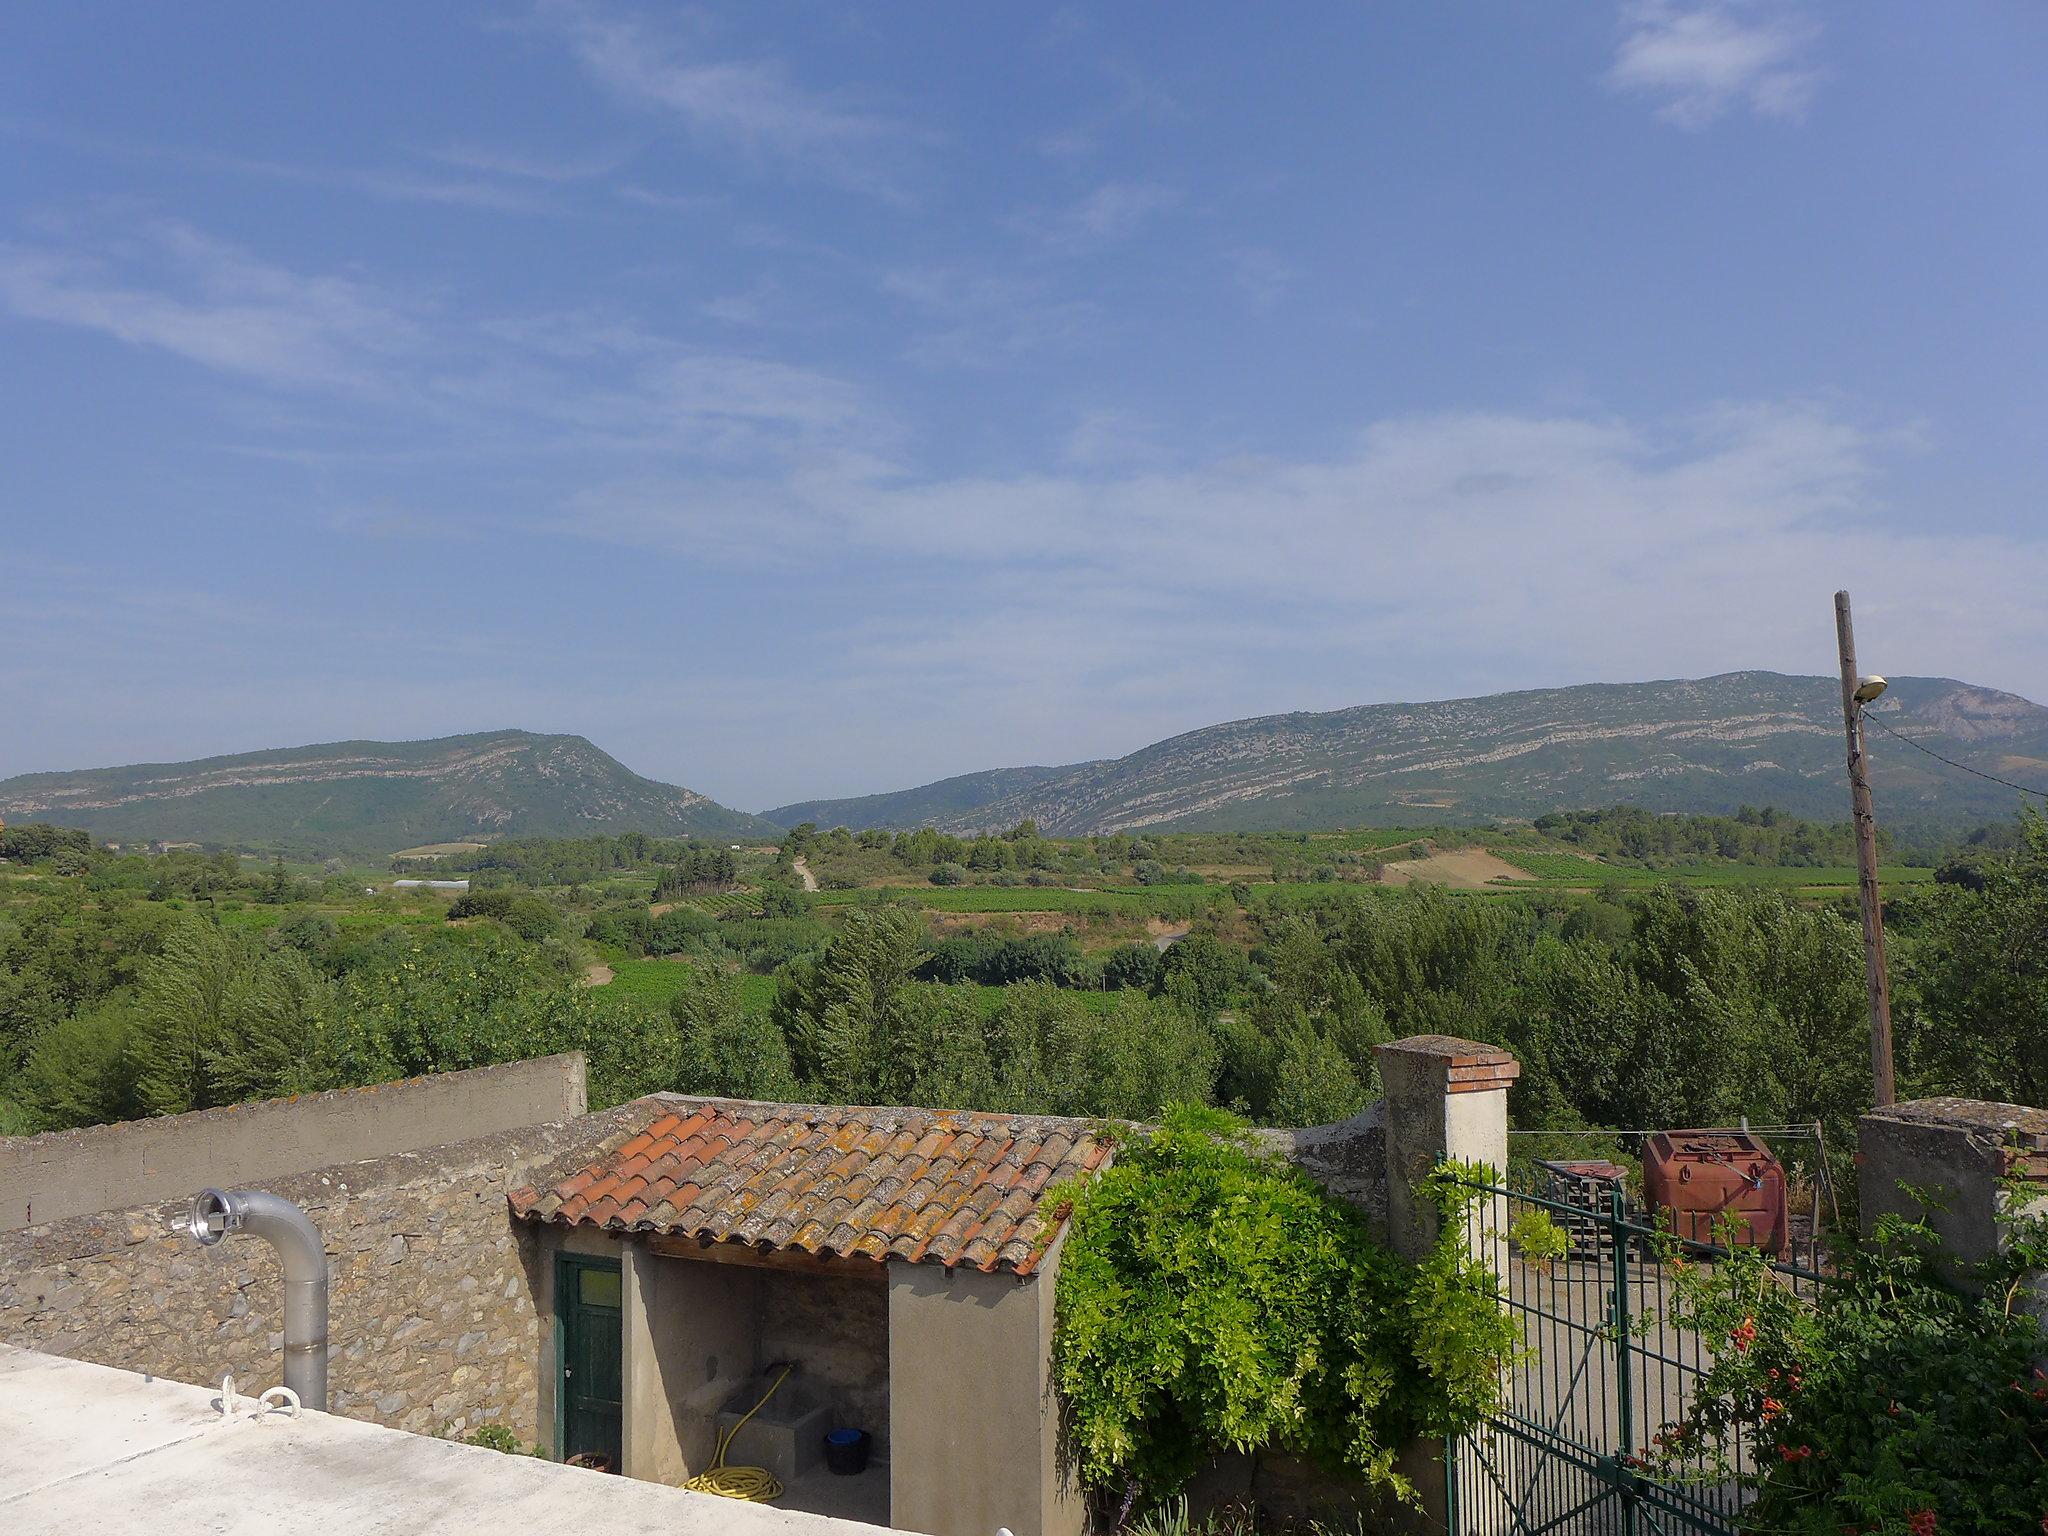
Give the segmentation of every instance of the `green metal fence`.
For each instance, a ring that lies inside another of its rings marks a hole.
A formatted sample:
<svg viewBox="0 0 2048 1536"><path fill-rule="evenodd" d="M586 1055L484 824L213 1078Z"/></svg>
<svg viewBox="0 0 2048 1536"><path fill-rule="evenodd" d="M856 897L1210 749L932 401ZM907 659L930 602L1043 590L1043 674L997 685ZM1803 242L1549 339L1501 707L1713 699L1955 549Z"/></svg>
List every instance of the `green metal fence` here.
<svg viewBox="0 0 2048 1536"><path fill-rule="evenodd" d="M1450 1531L1458 1536L1730 1536L1739 1531L1754 1449L1739 1438L1691 1447L1683 1460L1649 1453L1654 1436L1685 1418L1695 1390L1715 1359L1710 1344L1675 1315L1668 1259L1710 1262L1722 1251L1701 1242L1673 1242L1615 1186L1587 1199L1486 1184L1474 1215L1473 1241L1484 1245L1503 1282L1503 1301L1520 1322L1523 1348L1501 1414L1448 1449ZM1569 1241L1565 1255L1532 1259L1508 1239L1526 1212L1542 1211ZM1825 1278L1813 1269L1779 1263L1780 1282L1803 1294Z"/></svg>

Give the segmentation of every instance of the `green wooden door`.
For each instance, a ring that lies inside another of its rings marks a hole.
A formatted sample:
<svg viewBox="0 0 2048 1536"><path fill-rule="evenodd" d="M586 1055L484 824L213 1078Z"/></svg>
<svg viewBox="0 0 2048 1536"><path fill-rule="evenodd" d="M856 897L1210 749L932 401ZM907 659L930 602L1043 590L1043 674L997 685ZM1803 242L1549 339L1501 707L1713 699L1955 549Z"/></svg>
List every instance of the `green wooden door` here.
<svg viewBox="0 0 2048 1536"><path fill-rule="evenodd" d="M607 1456L614 1471L620 1466L621 1424L622 1279L619 1262L576 1255L558 1256L555 1291L558 1332L560 1452L564 1458L591 1453Z"/></svg>

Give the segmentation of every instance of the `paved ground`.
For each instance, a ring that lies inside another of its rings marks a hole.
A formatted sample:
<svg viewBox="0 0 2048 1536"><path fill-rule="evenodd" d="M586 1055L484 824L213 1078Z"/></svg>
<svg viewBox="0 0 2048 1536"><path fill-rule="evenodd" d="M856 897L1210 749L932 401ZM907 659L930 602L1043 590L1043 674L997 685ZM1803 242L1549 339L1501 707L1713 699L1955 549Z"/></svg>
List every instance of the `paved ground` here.
<svg viewBox="0 0 2048 1536"><path fill-rule="evenodd" d="M222 1418L216 1391L0 1345L0 1530L13 1536L183 1536L272 1536L281 1531L319 1532L323 1536L476 1536L480 1533L543 1532L548 1536L605 1536L658 1531L667 1536L873 1536L875 1526L733 1501L411 1434L329 1414L247 1416Z"/></svg>
<svg viewBox="0 0 2048 1536"><path fill-rule="evenodd" d="M1632 1262L1627 1269L1631 1329L1626 1373L1611 1328L1613 1289L1611 1261L1556 1263L1543 1269L1510 1261L1506 1276L1528 1354L1514 1372L1514 1417L1596 1458L1641 1452L1661 1426L1683 1418L1692 1385L1713 1360L1695 1333L1672 1326L1662 1315L1667 1277L1658 1265ZM1468 1447L1461 1469L1469 1536L1518 1529L1506 1511L1513 1506L1532 1527L1565 1517L1604 1486L1598 1477L1506 1433L1497 1432ZM1737 1487L1681 1469L1670 1479L1672 1495L1680 1504L1732 1514L1739 1507ZM1609 1536L1624 1530L1619 1502L1609 1498L1554 1527L1560 1536ZM1639 1531L1712 1529L1652 1515ZM1633 1404L1631 1433L1625 1441L1621 1408L1624 1379Z"/></svg>

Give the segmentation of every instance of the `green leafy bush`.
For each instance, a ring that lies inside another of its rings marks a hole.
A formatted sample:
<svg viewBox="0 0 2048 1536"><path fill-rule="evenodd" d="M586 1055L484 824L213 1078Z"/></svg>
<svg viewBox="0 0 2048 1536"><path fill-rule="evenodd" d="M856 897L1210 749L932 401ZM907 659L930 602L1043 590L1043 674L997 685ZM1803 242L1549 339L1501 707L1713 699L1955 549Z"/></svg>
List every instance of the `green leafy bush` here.
<svg viewBox="0 0 2048 1536"><path fill-rule="evenodd" d="M1394 1467L1399 1449L1417 1435L1448 1435L1470 1427L1498 1404L1515 1335L1497 1300L1498 1280L1453 1240L1413 1266L1371 1241L1362 1215L1259 1147L1240 1122L1220 1111L1170 1107L1159 1130L1127 1137L1108 1171L1065 1192L1074 1209L1058 1281L1055 1368L1083 1478L1103 1498L1152 1507L1176 1493L1205 1460L1224 1450L1285 1449L1411 1503L1416 1490ZM1436 1179L1430 1193L1454 1216L1469 1194L1455 1179Z"/></svg>
<svg viewBox="0 0 2048 1536"><path fill-rule="evenodd" d="M488 1423L480 1426L465 1437L464 1443L512 1455L537 1457L543 1455L539 1445L528 1445L502 1423Z"/></svg>
<svg viewBox="0 0 2048 1536"><path fill-rule="evenodd" d="M1514 1250L1523 1262L1541 1269L1565 1257L1569 1249L1568 1233L1546 1211L1532 1206L1523 1208L1508 1224L1507 1236Z"/></svg>
<svg viewBox="0 0 2048 1536"><path fill-rule="evenodd" d="M1698 1328L1718 1353L1685 1421L1663 1426L1647 1456L1728 1472L1726 1447L1746 1441L1757 1470L1745 1477L1755 1494L1744 1529L1774 1536L2004 1536L2048 1531L2048 1376L2039 1363L2048 1349L2048 1331L2024 1310L2028 1271L2048 1267L2048 1221L2009 1220L2005 1251L1958 1288L1940 1256L1939 1239L1928 1225L1889 1214L1811 1301L1791 1293L1757 1250L1737 1249L1711 1264L1677 1261L1679 1320Z"/></svg>

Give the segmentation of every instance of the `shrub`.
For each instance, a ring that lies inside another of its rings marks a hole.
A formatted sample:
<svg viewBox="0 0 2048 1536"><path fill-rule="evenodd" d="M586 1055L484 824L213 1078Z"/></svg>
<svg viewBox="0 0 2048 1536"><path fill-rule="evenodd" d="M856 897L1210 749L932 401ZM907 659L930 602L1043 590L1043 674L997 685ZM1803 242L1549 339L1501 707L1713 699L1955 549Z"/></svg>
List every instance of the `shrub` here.
<svg viewBox="0 0 2048 1536"><path fill-rule="evenodd" d="M474 886L457 896L448 908L447 916L450 922L473 916L480 916L504 919L515 899L515 890L504 886Z"/></svg>
<svg viewBox="0 0 2048 1536"><path fill-rule="evenodd" d="M511 930L529 942L537 943L559 932L561 920L558 910L544 898L534 895L519 895L509 903L501 918Z"/></svg>
<svg viewBox="0 0 2048 1536"><path fill-rule="evenodd" d="M1103 957L1102 972L1104 987L1111 989L1135 988L1149 989L1155 984L1160 968L1160 953L1151 943L1131 943L1114 948Z"/></svg>
<svg viewBox="0 0 2048 1536"><path fill-rule="evenodd" d="M936 886L949 886L963 884L967 878L967 871L962 865L955 863L944 863L933 868L928 877L930 883Z"/></svg>
<svg viewBox="0 0 2048 1536"><path fill-rule="evenodd" d="M1412 1437L1460 1433L1497 1408L1515 1327L1498 1304L1498 1279L1471 1259L1459 1237L1463 1222L1446 1218L1444 1244L1421 1265L1408 1265L1370 1240L1362 1215L1257 1147L1240 1122L1220 1112L1179 1105L1167 1110L1160 1130L1130 1138L1106 1173L1061 1192L1074 1206L1056 1294L1055 1374L1069 1413L1080 1471L1098 1495L1122 1504L1117 1517L1175 1495L1204 1461L1222 1450L1285 1449L1412 1503L1417 1491L1395 1468L1396 1454ZM1471 1197L1465 1186L1445 1176L1429 1186L1450 1217Z"/></svg>
<svg viewBox="0 0 2048 1536"><path fill-rule="evenodd" d="M540 1457L543 1453L538 1445L529 1446L523 1442L508 1427L498 1423L488 1423L478 1427L465 1437L464 1443L512 1455Z"/></svg>
<svg viewBox="0 0 2048 1536"><path fill-rule="evenodd" d="M1738 1439L1753 1447L1746 1528L1796 1536L1836 1536L1840 1532L1997 1536L2048 1529L2048 1375L2037 1363L2048 1350L2048 1329L2026 1312L2026 1271L2048 1266L2048 1219L2008 1219L2005 1249L1958 1288L1940 1258L1939 1238L1925 1223L1887 1214L1810 1302L1786 1289L1757 1250L1736 1249L1711 1264L1679 1263L1677 1319L1698 1329L1718 1352L1685 1421L1664 1425L1644 1454L1728 1473L1727 1450Z"/></svg>

